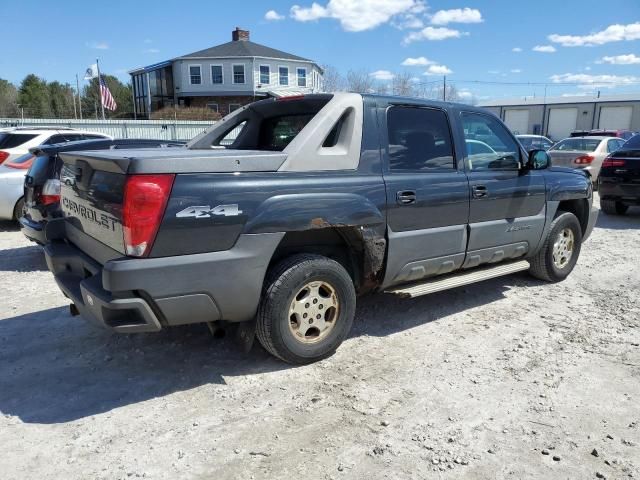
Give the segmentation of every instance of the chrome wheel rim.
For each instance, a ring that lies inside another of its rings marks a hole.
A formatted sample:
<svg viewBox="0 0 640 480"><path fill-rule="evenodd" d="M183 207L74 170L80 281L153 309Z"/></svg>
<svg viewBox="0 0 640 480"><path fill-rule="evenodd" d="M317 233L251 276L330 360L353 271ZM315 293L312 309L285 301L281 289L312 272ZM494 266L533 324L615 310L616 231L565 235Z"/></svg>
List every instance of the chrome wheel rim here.
<svg viewBox="0 0 640 480"><path fill-rule="evenodd" d="M575 239L573 231L569 228L565 228L560 231L553 245L553 262L556 267L560 269L565 268L569 263L574 253Z"/></svg>
<svg viewBox="0 0 640 480"><path fill-rule="evenodd" d="M306 284L294 295L289 308L289 328L295 339L305 344L316 343L326 338L333 329L336 323L339 311L339 301L335 289L328 283L324 281L314 281Z"/></svg>

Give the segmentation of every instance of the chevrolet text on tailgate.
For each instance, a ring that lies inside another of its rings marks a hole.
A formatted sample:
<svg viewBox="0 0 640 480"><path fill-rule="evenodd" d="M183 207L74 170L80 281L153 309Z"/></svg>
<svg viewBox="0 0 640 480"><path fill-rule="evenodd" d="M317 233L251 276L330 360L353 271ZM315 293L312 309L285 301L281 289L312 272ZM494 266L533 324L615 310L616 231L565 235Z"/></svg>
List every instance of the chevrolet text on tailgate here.
<svg viewBox="0 0 640 480"><path fill-rule="evenodd" d="M548 155L540 149L527 153L500 120L484 110L470 106L408 98L336 93L256 102L232 113L190 142L185 149L149 149L62 153L61 200L64 217L46 225L46 261L63 293L72 301L71 312L119 332L149 332L175 325L203 322L234 326L246 348L255 336L270 353L290 363L308 363L331 355L350 332L358 295L375 292L414 297L524 270L545 281L561 281L574 269L583 243L594 226L597 210L592 209L592 184L583 171L550 167Z"/></svg>

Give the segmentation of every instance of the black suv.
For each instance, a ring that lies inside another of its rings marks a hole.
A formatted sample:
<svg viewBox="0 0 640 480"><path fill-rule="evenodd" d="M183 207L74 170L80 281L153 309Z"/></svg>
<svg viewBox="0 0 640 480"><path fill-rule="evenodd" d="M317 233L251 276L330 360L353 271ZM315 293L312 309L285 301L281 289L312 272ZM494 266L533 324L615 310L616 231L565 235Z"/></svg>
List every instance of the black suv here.
<svg viewBox="0 0 640 480"><path fill-rule="evenodd" d="M599 176L599 189L601 208L604 213L615 215L625 214L630 205L640 205L640 135L636 135L629 140L618 150L609 155L603 162Z"/></svg>
<svg viewBox="0 0 640 480"><path fill-rule="evenodd" d="M40 244L45 244L44 227L47 221L61 216L60 202L60 172L63 164L58 154L64 152L94 150L129 149L168 147L182 147L185 143L164 140L148 139L123 139L119 140L101 139L69 142L50 145L43 145L30 149L30 153L35 157L31 166L25 178L23 215L19 220L23 234L29 239Z"/></svg>

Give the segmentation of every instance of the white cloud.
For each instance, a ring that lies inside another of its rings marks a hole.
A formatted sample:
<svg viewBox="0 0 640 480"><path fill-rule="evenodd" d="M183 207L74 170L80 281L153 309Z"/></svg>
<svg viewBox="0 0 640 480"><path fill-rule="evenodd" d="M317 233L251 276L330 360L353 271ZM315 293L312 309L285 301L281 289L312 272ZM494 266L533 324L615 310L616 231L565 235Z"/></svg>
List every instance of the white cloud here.
<svg viewBox="0 0 640 480"><path fill-rule="evenodd" d="M476 9L472 9L467 7L468 8L461 9L439 10L431 17L431 23L435 25L446 25L450 23L479 23L484 22L480 11Z"/></svg>
<svg viewBox="0 0 640 480"><path fill-rule="evenodd" d="M150 48L145 50L145 53L148 53L155 54L160 52L160 50L156 48Z"/></svg>
<svg viewBox="0 0 640 480"><path fill-rule="evenodd" d="M109 49L109 45L105 42L94 42L92 43L88 43L86 44L89 48L101 50L107 50Z"/></svg>
<svg viewBox="0 0 640 480"><path fill-rule="evenodd" d="M617 65L623 65L640 64L640 58L634 54L625 54L627 55L608 56L604 56L601 60L595 63L605 63Z"/></svg>
<svg viewBox="0 0 640 480"><path fill-rule="evenodd" d="M587 66L583 69L586 71L590 71L591 69L591 67L589 66Z"/></svg>
<svg viewBox="0 0 640 480"><path fill-rule="evenodd" d="M276 21L283 20L285 17L274 10L270 10L265 13L264 19L268 21Z"/></svg>
<svg viewBox="0 0 640 480"><path fill-rule="evenodd" d="M379 70L368 74L372 77L377 80L382 81L389 81L393 79L395 75L391 72L387 70Z"/></svg>
<svg viewBox="0 0 640 480"><path fill-rule="evenodd" d="M614 88L618 86L632 85L640 82L640 77L610 75L606 74L602 75L580 74L567 73L565 74L556 74L548 78L554 83L576 83L580 89L598 87L605 88Z"/></svg>
<svg viewBox="0 0 640 480"><path fill-rule="evenodd" d="M403 44L409 44L413 42L422 40L437 41L444 40L450 38L458 38L464 35L468 35L469 33L443 27L436 28L432 27L427 27L421 30L407 34L403 40Z"/></svg>
<svg viewBox="0 0 640 480"><path fill-rule="evenodd" d="M420 57L414 58L409 57L404 60L401 65L404 66L427 66L436 63L432 61L423 56Z"/></svg>
<svg viewBox="0 0 640 480"><path fill-rule="evenodd" d="M552 34L547 37L551 42L558 43L566 47L591 46L600 45L612 42L636 40L640 38L640 22L626 25L615 24L608 26L606 29L586 35L567 35Z"/></svg>
<svg viewBox="0 0 640 480"><path fill-rule="evenodd" d="M487 73L494 75L500 74L500 71L498 70L489 70Z"/></svg>
<svg viewBox="0 0 640 480"><path fill-rule="evenodd" d="M520 73L523 71L520 69L511 69L510 72L513 73Z"/></svg>
<svg viewBox="0 0 640 480"><path fill-rule="evenodd" d="M458 96L462 101L466 101L471 100L474 96L472 92L468 90L464 89L457 92L456 92Z"/></svg>
<svg viewBox="0 0 640 480"><path fill-rule="evenodd" d="M430 76L437 75L447 75L452 73L454 72L447 67L448 66L435 64L430 66L429 67L424 73L424 75Z"/></svg>
<svg viewBox="0 0 640 480"><path fill-rule="evenodd" d="M391 20L393 16L404 14L414 14L423 11L424 3L418 0L360 0L356 1L348 0L330 0L325 7L315 2L309 7L304 7L297 5L291 6L290 15L294 20L302 22L314 21L323 18L332 18L338 20L345 31L357 32L372 29Z"/></svg>
<svg viewBox="0 0 640 480"><path fill-rule="evenodd" d="M512 52L514 52L518 53L522 52L522 48L518 47L514 47L513 49L512 47Z"/></svg>
<svg viewBox="0 0 640 480"><path fill-rule="evenodd" d="M150 39L144 39L144 43L147 44L153 43L152 42L152 40Z"/></svg>
<svg viewBox="0 0 640 480"><path fill-rule="evenodd" d="M550 45L537 45L532 48L533 51L538 52L548 53L552 53L556 52L556 48Z"/></svg>

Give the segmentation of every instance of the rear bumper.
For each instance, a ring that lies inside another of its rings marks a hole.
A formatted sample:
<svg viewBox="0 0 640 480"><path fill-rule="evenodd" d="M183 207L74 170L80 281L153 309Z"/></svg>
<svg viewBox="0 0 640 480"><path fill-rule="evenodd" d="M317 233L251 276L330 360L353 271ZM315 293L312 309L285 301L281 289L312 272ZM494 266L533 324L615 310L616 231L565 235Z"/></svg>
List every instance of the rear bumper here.
<svg viewBox="0 0 640 480"><path fill-rule="evenodd" d="M272 255L284 234L242 235L231 250L174 257L139 259L123 258L109 261L101 265L72 244L56 241L46 244L45 252L47 264L61 290L75 304L83 318L101 326L125 333L157 331L166 326L222 320L238 322L252 319L256 313L265 273Z"/></svg>
<svg viewBox="0 0 640 480"><path fill-rule="evenodd" d="M632 184L606 181L601 178L599 185L599 194L601 199L609 199L637 205L640 200L640 183L636 183Z"/></svg>
<svg viewBox="0 0 640 480"><path fill-rule="evenodd" d="M46 244L46 240L44 228L47 222L37 222L25 216L23 216L18 219L20 224L22 233L30 240L42 245Z"/></svg>

